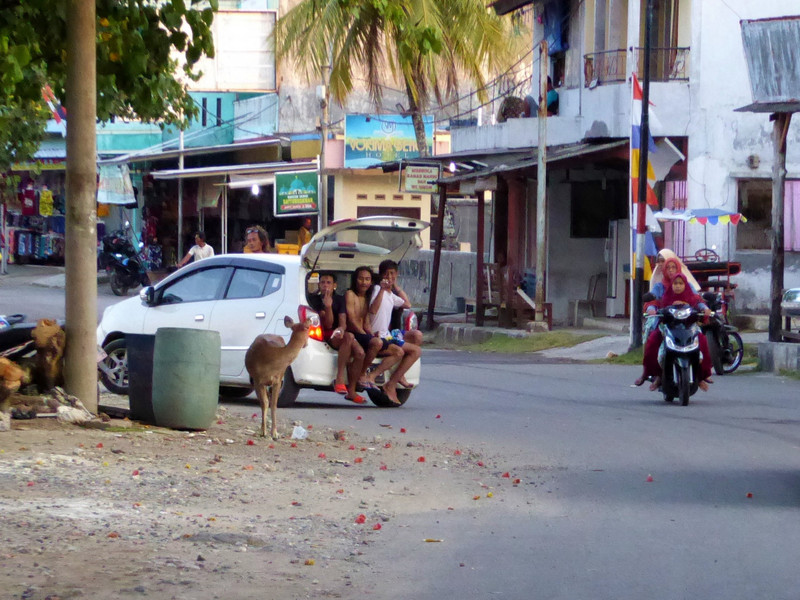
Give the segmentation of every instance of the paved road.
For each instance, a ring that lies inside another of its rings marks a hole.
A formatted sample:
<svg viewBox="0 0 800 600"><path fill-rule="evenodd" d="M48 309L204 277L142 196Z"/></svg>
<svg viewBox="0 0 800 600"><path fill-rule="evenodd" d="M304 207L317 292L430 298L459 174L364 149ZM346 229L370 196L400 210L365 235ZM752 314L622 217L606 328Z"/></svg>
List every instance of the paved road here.
<svg viewBox="0 0 800 600"><path fill-rule="evenodd" d="M286 417L384 435L383 424L405 427L433 443L479 449L486 465L486 477L476 484L476 493L483 495L472 510L448 511L446 507L421 507L418 513L393 520L394 537L385 536L369 550L371 568L356 575L378 597L414 598L611 599L620 600L797 598L800 582L800 381L757 373L718 377L710 392L693 397L689 407L663 403L656 394L628 386L638 373L638 367L568 364L552 359L430 350L424 354L423 384L402 409L345 406L330 393L302 392L305 407L286 411ZM506 471L523 482L516 488L500 475ZM441 544L423 544L423 538L444 538ZM233 410L252 411L252 406L231 405ZM484 497L488 488L495 493L491 500Z"/></svg>
<svg viewBox="0 0 800 600"><path fill-rule="evenodd" d="M65 319L64 267L55 267L31 265L20 266L16 265L9 265L9 275L0 276L0 314L24 313L30 322L42 318ZM98 322L105 308L125 298L114 296L107 283L99 283L97 298ZM128 297L133 296L138 290L129 292Z"/></svg>

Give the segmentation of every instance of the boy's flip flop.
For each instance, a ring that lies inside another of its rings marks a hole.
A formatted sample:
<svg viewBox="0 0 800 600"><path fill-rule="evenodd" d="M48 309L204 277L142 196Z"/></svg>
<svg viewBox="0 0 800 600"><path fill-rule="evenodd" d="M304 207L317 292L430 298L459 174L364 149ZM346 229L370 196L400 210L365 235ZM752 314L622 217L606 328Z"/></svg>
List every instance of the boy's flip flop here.
<svg viewBox="0 0 800 600"><path fill-rule="evenodd" d="M362 396L358 394L356 394L354 398L352 398L347 395L346 394L345 399L352 402L356 404L364 404L366 403L366 399Z"/></svg>
<svg viewBox="0 0 800 600"><path fill-rule="evenodd" d="M337 394L346 395L348 392L346 385L342 384L335 384L333 389Z"/></svg>

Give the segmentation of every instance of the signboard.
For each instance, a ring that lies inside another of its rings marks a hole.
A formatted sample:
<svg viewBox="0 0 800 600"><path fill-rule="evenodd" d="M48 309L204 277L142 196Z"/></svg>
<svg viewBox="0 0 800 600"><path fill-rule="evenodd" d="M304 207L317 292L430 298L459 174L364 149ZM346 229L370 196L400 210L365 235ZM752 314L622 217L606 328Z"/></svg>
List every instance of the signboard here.
<svg viewBox="0 0 800 600"><path fill-rule="evenodd" d="M426 165L412 165L410 164L403 167L404 179L403 191L411 193L435 194L438 190L435 182L440 176L440 166Z"/></svg>
<svg viewBox="0 0 800 600"><path fill-rule="evenodd" d="M274 197L274 216L279 217L285 217L316 213L318 209L318 171L295 171L293 172L275 172Z"/></svg>
<svg viewBox="0 0 800 600"><path fill-rule="evenodd" d="M345 145L344 168L367 168L385 162L419 157L416 138L411 117L405 117L398 115L345 115ZM423 119L429 154L433 155L433 116L424 116Z"/></svg>

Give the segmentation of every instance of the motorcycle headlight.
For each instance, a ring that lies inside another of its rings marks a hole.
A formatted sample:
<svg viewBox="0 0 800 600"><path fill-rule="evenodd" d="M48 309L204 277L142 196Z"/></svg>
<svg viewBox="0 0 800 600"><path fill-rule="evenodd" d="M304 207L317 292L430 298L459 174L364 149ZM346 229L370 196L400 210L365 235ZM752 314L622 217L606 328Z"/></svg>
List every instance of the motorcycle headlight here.
<svg viewBox="0 0 800 600"><path fill-rule="evenodd" d="M681 352L689 352L694 350L699 347L699 340L696 336L694 339L688 346L678 346L675 342L673 338L669 337L665 337L666 346L670 349L674 351Z"/></svg>
<svg viewBox="0 0 800 600"><path fill-rule="evenodd" d="M686 307L677 308L672 312L676 319L682 320L687 319L690 315L692 310L690 306L684 306Z"/></svg>

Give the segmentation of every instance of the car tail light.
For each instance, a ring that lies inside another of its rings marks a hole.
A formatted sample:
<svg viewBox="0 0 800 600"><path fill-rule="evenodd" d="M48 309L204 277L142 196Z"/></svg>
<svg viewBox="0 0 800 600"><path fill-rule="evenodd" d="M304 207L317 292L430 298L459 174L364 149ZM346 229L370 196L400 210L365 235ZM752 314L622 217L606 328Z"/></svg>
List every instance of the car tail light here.
<svg viewBox="0 0 800 600"><path fill-rule="evenodd" d="M319 341L324 341L320 318L317 312L307 306L301 305L298 310L298 315L301 322L305 322L307 320L311 320L311 325L309 329L309 338Z"/></svg>

